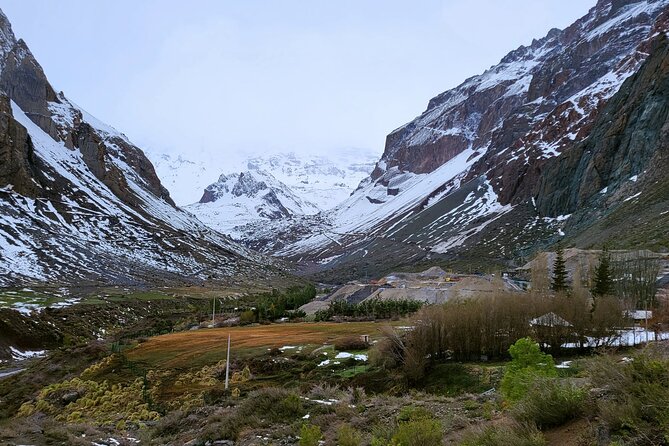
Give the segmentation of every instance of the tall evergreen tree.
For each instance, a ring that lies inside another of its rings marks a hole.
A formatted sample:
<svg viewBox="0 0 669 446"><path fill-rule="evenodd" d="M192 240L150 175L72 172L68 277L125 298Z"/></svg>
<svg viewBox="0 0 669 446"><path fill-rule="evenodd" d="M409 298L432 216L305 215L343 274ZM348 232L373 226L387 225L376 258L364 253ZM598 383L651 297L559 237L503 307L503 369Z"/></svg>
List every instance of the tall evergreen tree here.
<svg viewBox="0 0 669 446"><path fill-rule="evenodd" d="M610 260L610 255L607 248L604 247L600 255L598 264L595 269L594 276L594 285L591 293L595 296L604 296L612 293L613 289L613 284Z"/></svg>
<svg viewBox="0 0 669 446"><path fill-rule="evenodd" d="M563 250L561 246L559 246L556 251L556 258L554 263L553 272L551 287L552 290L558 292L567 290L567 274Z"/></svg>

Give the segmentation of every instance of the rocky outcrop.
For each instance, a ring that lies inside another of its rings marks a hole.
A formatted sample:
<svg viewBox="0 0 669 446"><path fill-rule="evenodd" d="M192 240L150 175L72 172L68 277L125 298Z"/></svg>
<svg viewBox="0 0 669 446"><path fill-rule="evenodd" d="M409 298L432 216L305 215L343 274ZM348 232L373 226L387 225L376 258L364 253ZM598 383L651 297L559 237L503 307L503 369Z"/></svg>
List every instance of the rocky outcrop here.
<svg viewBox="0 0 669 446"><path fill-rule="evenodd" d="M48 107L48 102L58 102L58 98L54 90L48 81L41 67L37 62L23 40L18 40L12 46L11 50L5 55L0 74L0 90L4 91L13 101L17 103L36 124L51 136L55 138L59 137L57 127L51 118L51 112Z"/></svg>
<svg viewBox="0 0 669 446"><path fill-rule="evenodd" d="M511 52L496 65L481 75L472 77L459 86L430 100L427 110L412 122L388 135L384 155L370 178L381 185L399 172L430 173L469 148L483 155L468 173L467 180L483 175L490 178L501 203L519 203L531 196L545 161L586 137L595 118L610 96L615 92L626 77L635 72L646 57L645 43L654 33L669 29L662 18L669 3L665 0L637 1L633 0L623 1L600 0L585 16L564 30L553 29L545 37Z"/></svg>
<svg viewBox="0 0 669 446"><path fill-rule="evenodd" d="M571 214L585 208L600 204L608 208L632 195L617 196L616 192L627 183L636 183L640 186L647 176L655 176L652 172L662 172L665 176L668 166L654 162L662 152L666 153L669 149L669 40L663 32L653 42L649 49L650 55L640 70L627 80L598 116L587 139L571 148L547 165L541 176L536 193L537 206L540 212L547 215ZM596 214L592 212L591 217L596 218Z"/></svg>
<svg viewBox="0 0 669 446"><path fill-rule="evenodd" d="M39 173L36 166L37 162L32 145L26 129L15 121L12 114L9 97L5 95L0 95L0 188L9 187L16 192L29 197L35 197L41 187L38 181Z"/></svg>

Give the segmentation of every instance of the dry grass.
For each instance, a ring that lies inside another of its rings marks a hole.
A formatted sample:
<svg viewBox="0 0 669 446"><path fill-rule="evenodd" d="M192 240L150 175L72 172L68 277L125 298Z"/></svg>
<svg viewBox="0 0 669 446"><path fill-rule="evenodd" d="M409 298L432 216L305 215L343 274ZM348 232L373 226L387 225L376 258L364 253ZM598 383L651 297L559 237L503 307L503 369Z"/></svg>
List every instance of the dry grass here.
<svg viewBox="0 0 669 446"><path fill-rule="evenodd" d="M284 346L319 345L331 343L336 339L345 336L368 334L372 339L380 337L381 323L367 322L333 323L315 323L280 324L209 329L175 333L152 338L127 352L128 359L139 362L144 362L158 368L189 368L225 358L228 334L231 334L231 350L236 357L252 355L261 349L276 348Z"/></svg>

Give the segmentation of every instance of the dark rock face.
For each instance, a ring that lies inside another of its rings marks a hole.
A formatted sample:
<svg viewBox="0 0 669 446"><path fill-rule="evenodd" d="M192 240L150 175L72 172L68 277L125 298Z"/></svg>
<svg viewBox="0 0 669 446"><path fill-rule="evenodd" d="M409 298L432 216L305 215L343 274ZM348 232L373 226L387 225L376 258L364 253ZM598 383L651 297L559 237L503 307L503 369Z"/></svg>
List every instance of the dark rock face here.
<svg viewBox="0 0 669 446"><path fill-rule="evenodd" d="M3 94L0 98L0 188L11 185L16 192L29 197L35 197L40 186L34 179L40 178L36 167L36 160L31 142L28 136L26 129L15 121L11 112L10 99Z"/></svg>
<svg viewBox="0 0 669 446"><path fill-rule="evenodd" d="M111 139L109 144L88 124L83 122L73 129L72 136L74 147L78 148L82 154L83 160L94 175L111 189L117 197L136 208L141 208L141 204L133 194L124 175L109 159L111 155L121 159L131 167L143 181L143 185L156 196L174 205L167 190L162 186L151 163L140 150L123 139L118 137Z"/></svg>
<svg viewBox="0 0 669 446"><path fill-rule="evenodd" d="M481 175L491 178L493 186L502 203L520 203L531 195L545 160L586 137L593 121L610 96L615 92L623 79L637 69L646 56L643 45L652 34L667 29L662 17L666 16L668 2L660 0L648 2L628 0L619 2L601 1L584 17L564 30L551 30L545 37L513 51L485 73L467 80L455 89L445 92L430 100L427 110L413 121L388 135L384 155L371 176L373 180L380 181L395 174L390 168L397 166L400 172L427 173L433 171L470 147L484 155L468 174L469 180Z"/></svg>
<svg viewBox="0 0 669 446"><path fill-rule="evenodd" d="M9 97L20 106L33 121L52 137L58 137L56 125L50 118L51 114L47 102L58 102L57 95L49 83L42 69L30 52L23 40L19 40L13 46L10 52L6 55L0 76L0 89L6 92Z"/></svg>
<svg viewBox="0 0 669 446"><path fill-rule="evenodd" d="M669 40L661 33L650 49L650 55L641 69L627 80L597 118L589 136L584 142L573 147L547 165L540 178L536 194L538 210L546 215L571 214L586 206L591 206L596 202L602 202L632 178L634 183L644 180L644 175L652 176L653 171L662 171L666 176L666 166L651 163L660 152L666 152L669 148L669 50ZM609 207L616 203L610 202Z"/></svg>

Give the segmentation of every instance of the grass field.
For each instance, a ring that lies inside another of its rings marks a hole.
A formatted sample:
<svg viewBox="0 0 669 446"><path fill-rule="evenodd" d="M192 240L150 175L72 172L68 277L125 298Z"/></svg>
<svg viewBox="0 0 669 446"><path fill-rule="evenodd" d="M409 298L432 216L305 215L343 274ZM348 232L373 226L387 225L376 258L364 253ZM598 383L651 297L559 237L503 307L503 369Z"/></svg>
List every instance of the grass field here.
<svg viewBox="0 0 669 446"><path fill-rule="evenodd" d="M380 328L389 323L359 322L337 323L323 322L321 323L298 323L263 325L209 329L174 333L155 337L126 352L128 359L146 364L150 367L161 368L189 368L215 362L225 358L228 334L231 334L231 352L236 358L252 356L263 350L288 346L318 346L329 343L340 337L368 334L372 340L381 337ZM403 325L399 321L393 325Z"/></svg>

